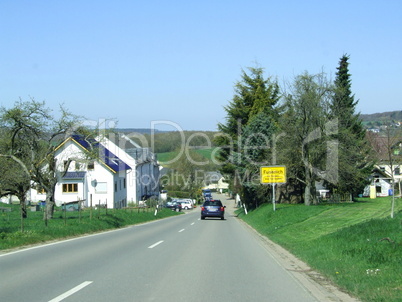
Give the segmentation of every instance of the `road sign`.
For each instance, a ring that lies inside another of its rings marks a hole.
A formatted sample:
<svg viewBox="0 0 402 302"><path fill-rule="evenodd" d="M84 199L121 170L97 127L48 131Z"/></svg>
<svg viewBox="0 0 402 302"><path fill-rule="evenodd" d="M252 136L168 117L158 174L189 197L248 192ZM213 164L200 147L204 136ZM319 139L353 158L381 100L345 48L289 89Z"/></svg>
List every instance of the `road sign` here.
<svg viewBox="0 0 402 302"><path fill-rule="evenodd" d="M286 167L284 166L263 166L265 167L260 167L260 179L262 184L286 183Z"/></svg>

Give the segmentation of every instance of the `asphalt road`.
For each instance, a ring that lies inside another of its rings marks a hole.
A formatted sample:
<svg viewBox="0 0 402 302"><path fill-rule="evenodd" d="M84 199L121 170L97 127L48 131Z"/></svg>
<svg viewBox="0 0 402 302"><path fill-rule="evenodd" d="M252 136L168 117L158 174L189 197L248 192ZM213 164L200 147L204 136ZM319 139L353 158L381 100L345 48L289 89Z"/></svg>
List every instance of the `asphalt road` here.
<svg viewBox="0 0 402 302"><path fill-rule="evenodd" d="M274 258L255 235L228 211L225 220L215 219L200 220L200 209L196 208L180 216L109 232L69 240L0 255L0 301L136 301L262 301L324 301L313 296L309 290Z"/></svg>

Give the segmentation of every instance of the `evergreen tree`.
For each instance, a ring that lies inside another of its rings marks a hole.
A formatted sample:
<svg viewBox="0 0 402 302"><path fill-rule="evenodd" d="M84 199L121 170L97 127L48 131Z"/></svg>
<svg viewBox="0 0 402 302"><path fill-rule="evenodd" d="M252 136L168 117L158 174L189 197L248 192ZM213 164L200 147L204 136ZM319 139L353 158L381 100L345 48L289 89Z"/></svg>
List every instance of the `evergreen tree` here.
<svg viewBox="0 0 402 302"><path fill-rule="evenodd" d="M252 117L247 125L243 129L241 139L241 151L236 153L238 165L237 166L237 174L235 180L241 184L243 199L248 206L255 207L268 200L269 192L272 188L271 186L262 186L260 183L260 167L270 165L272 164L273 148L273 143L277 129L276 123L273 120L267 113L261 111L261 112Z"/></svg>
<svg viewBox="0 0 402 302"><path fill-rule="evenodd" d="M339 146L339 155L338 160L339 178L337 183L328 183L329 187L341 193L348 193L355 195L362 192L368 175L371 171L372 165L369 159L369 148L365 136L365 131L359 115L355 112L358 101L355 100L351 90L351 76L349 73L349 56L345 54L341 57L334 82L335 86L332 101L330 105L330 119L338 121L338 133L333 136L337 139Z"/></svg>
<svg viewBox="0 0 402 302"><path fill-rule="evenodd" d="M254 68L248 68L249 74L242 69L242 80L236 83L235 88L235 93L231 102L224 108L227 114L226 123L219 123L218 126L220 133L216 138L215 142L220 147L220 151L217 157L221 165L221 171L229 181L232 191L239 192L242 190L241 185L236 186L234 182L235 177L238 166L241 162L237 155L243 152L241 143L242 131L249 123L252 118L262 112L267 116L272 117L274 121L278 119L278 111L275 107L280 99L279 86L276 81L274 81L270 78L264 78L264 69L258 67Z"/></svg>
<svg viewBox="0 0 402 302"><path fill-rule="evenodd" d="M264 68L253 68L249 67L250 75L243 70L242 71L242 81L237 82L235 86L235 94L229 105L224 108L227 113L226 124L218 123L218 129L231 137L235 138L238 134L239 126L245 126L252 117L262 111L266 112L269 115L277 116L275 106L279 100L279 87L276 81L272 81L271 78L264 79Z"/></svg>

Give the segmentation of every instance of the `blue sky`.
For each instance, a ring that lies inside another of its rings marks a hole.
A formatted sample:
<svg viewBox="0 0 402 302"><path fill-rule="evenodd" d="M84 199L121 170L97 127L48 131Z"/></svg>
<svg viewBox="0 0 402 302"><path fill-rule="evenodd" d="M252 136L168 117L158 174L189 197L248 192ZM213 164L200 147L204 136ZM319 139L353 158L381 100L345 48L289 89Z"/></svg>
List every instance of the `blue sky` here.
<svg viewBox="0 0 402 302"><path fill-rule="evenodd" d="M304 72L317 73L323 70L333 79L341 56L346 53L350 55L350 72L352 76L352 90L359 101L357 111L363 113L371 113L402 110L402 0L277 1L255 0L153 1L52 0L42 1L0 0L0 106L11 107L20 99L27 101L31 98L42 101L55 110L62 104L73 113L83 115L91 120L115 118L119 127L150 128L152 121L164 129L163 123L186 130L216 130L217 123L226 120L224 108L233 97L235 83L241 79L241 70L257 66L265 68L266 76L277 78L280 84L291 82L295 76Z"/></svg>

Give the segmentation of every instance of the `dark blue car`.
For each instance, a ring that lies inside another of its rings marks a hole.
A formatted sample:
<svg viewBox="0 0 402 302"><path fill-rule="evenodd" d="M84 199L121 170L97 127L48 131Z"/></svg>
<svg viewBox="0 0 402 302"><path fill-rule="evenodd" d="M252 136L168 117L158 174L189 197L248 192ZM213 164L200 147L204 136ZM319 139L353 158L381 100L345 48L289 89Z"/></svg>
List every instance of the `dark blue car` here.
<svg viewBox="0 0 402 302"><path fill-rule="evenodd" d="M182 208L181 204L175 201L171 202L167 202L164 206L167 208L169 208L173 211L174 211L178 212L182 210Z"/></svg>
<svg viewBox="0 0 402 302"><path fill-rule="evenodd" d="M208 200L212 199L212 194L210 192L206 192L205 194L204 192L203 198L204 196L204 200Z"/></svg>
<svg viewBox="0 0 402 302"><path fill-rule="evenodd" d="M222 218L220 219L224 220L225 207L220 200L211 200L213 199L205 201L201 208L201 219L204 220L206 216L207 217L215 217Z"/></svg>

